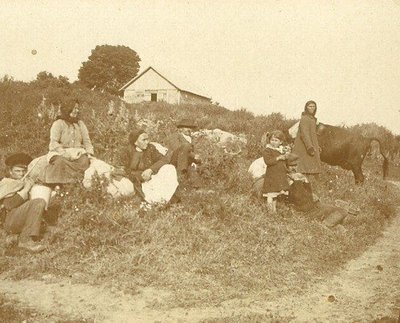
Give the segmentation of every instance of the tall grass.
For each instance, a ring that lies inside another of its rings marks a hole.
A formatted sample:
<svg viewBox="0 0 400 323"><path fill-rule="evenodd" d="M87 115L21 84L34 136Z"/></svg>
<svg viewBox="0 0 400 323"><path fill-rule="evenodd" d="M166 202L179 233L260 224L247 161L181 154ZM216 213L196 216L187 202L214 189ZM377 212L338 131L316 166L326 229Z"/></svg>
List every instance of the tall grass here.
<svg viewBox="0 0 400 323"><path fill-rule="evenodd" d="M133 127L145 127L157 142L175 130L175 122L184 117L194 118L201 128L217 128L247 135L248 143L247 150L237 156L227 155L206 138L199 138L195 143L197 151L204 159L203 179L205 187L200 191L187 191L180 204L155 208L147 212L140 211L138 198L114 200L105 194L104 184L99 180L89 192L78 186L69 188L63 197L58 196L55 201L63 207L47 252L32 256L15 249L6 249L6 257L0 258L0 270L4 276L15 278L29 277L40 278L45 273L69 277L78 282L101 283L135 294L142 286L152 286L171 291L171 296L158 305L166 307L202 305L215 305L231 297L257 296L265 299L279 297L289 293L300 293L314 278L329 274L348 260L358 255L379 236L385 224L395 213L399 195L388 183L381 181L374 160L369 160L365 168L367 179L365 186L354 186L350 172L327 166L314 189L325 203L332 204L339 198L359 205L361 211L357 216L349 215L345 222L346 233L338 232L324 227L319 219L295 212L281 203L277 214L270 214L262 201L254 200L250 195L251 180L246 171L251 161L261 155L259 141L263 132L275 129L286 130L294 121L277 114L256 117L245 111L232 111L216 106L175 106L151 103L134 105L123 104L118 98L86 90L67 84L61 85L61 90L53 85L47 87L17 82L9 84L0 84L0 95L5 101L2 110L1 126L5 131L2 138L0 149L2 155L14 150L23 150L35 156L47 152L48 133L56 107L49 98L43 103L43 94L56 92L58 96L78 97L82 105L82 118L88 126L98 157L112 163L119 149L126 144L127 135Z"/></svg>

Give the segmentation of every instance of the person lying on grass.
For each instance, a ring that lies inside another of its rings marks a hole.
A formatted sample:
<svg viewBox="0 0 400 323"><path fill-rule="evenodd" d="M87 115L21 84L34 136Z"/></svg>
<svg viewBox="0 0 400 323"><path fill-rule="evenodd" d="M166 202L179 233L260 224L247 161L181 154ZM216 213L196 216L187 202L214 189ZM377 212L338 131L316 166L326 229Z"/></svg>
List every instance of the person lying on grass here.
<svg viewBox="0 0 400 323"><path fill-rule="evenodd" d="M42 252L46 247L34 241L39 237L43 215L46 207L46 201L40 198L28 200L29 193L34 183L30 178L25 176L27 169L27 165L31 162L32 158L28 155L23 153L16 153L6 158L5 163L8 169L9 177L3 178L0 182L0 209L1 219L4 220L4 228L10 235L7 242L10 244L14 242L14 238L19 238L18 247L25 249L31 252Z"/></svg>
<svg viewBox="0 0 400 323"><path fill-rule="evenodd" d="M143 129L136 129L129 134L128 142L128 146L123 148L120 156L119 165L122 165L113 173L127 176L134 184L135 189L139 196L146 202L150 204L159 203L168 203L174 194L178 186L177 173L175 167L168 163L168 159L159 152L154 145L150 144L149 136Z"/></svg>

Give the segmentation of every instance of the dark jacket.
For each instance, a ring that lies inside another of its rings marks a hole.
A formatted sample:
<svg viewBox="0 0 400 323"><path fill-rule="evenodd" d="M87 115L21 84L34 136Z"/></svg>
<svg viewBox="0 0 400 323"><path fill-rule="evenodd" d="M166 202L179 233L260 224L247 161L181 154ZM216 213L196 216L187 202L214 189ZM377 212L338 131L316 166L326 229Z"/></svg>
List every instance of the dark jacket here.
<svg viewBox="0 0 400 323"><path fill-rule="evenodd" d="M277 157L281 155L279 151L270 148L266 148L263 153L263 157L264 161L267 166L266 174L265 175L263 189L263 193L278 192L282 190L288 190L289 186L287 175L287 169L285 160L276 160Z"/></svg>
<svg viewBox="0 0 400 323"><path fill-rule="evenodd" d="M143 181L141 175L144 170L148 169L152 169L154 175L156 174L160 168L164 165L168 163L167 159L159 152L157 150L153 145L149 144L147 149L141 152L136 150L135 146L130 146L121 153L120 157L119 164L124 167L125 172L129 179L130 179L135 183Z"/></svg>
<svg viewBox="0 0 400 323"><path fill-rule="evenodd" d="M173 154L175 151L183 146L185 146L189 148L191 158L194 158L194 148L193 144L188 142L183 136L181 133L174 133L166 138L164 143L165 145L168 149L167 158L171 158Z"/></svg>
<svg viewBox="0 0 400 323"><path fill-rule="evenodd" d="M3 198L0 202L0 222L4 222L5 217L8 212L9 211L18 207L24 203L25 203L25 200L19 194L15 193L15 194L9 197Z"/></svg>
<svg viewBox="0 0 400 323"><path fill-rule="evenodd" d="M176 167L178 172L185 170L188 170L190 166L193 162L199 165L202 161L195 159L194 147L192 143L190 143L185 139L181 133L175 133L166 138L164 143L168 149L166 157L169 163L170 163Z"/></svg>

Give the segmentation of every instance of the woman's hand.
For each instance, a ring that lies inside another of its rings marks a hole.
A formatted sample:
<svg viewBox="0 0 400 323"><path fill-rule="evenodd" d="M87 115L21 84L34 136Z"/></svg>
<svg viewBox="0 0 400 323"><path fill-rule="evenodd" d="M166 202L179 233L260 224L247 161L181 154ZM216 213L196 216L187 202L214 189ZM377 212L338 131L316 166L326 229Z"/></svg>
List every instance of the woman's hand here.
<svg viewBox="0 0 400 323"><path fill-rule="evenodd" d="M153 173L154 172L150 169L146 169L146 170L142 172L141 176L144 181L146 182L150 180Z"/></svg>

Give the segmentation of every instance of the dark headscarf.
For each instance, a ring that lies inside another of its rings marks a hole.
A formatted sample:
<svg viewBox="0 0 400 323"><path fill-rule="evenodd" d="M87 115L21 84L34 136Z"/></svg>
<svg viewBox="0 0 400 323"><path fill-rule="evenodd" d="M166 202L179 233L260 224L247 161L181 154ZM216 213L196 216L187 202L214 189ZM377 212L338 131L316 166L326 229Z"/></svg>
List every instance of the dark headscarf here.
<svg viewBox="0 0 400 323"><path fill-rule="evenodd" d="M56 118L59 119L60 119L72 124L74 123L78 123L79 120L81 120L77 117L71 117L70 114L78 103L78 102L74 100L72 101L62 102L60 105L60 115Z"/></svg>
<svg viewBox="0 0 400 323"><path fill-rule="evenodd" d="M307 101L305 105L303 114L310 115L314 117L315 117L315 115L317 111L317 105L315 101L311 100L309 101ZM316 108L313 114L310 114L307 109L307 108L310 104L314 104Z"/></svg>
<svg viewBox="0 0 400 323"><path fill-rule="evenodd" d="M134 146L138 138L141 134L145 132L143 129L134 129L129 135L128 140L130 145L133 146Z"/></svg>

